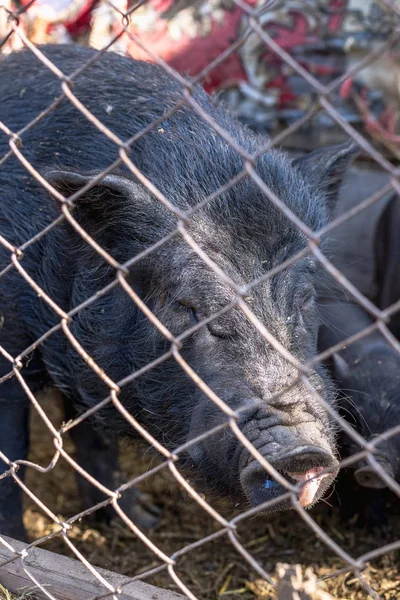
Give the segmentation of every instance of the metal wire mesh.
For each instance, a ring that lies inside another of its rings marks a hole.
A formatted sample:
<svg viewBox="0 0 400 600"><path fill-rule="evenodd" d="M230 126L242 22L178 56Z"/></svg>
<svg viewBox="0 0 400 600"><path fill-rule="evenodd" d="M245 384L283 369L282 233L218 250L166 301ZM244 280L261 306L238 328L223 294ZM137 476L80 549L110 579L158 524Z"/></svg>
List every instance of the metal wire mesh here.
<svg viewBox="0 0 400 600"><path fill-rule="evenodd" d="M396 24L387 40L369 51L345 73L327 85L323 84L278 44L263 27L263 18L275 3L267 1L256 8L241 0L234 0L234 4L247 14L247 28L222 54L191 80L184 77L142 44L129 27L131 14L144 2L137 3L125 12L107 1L106 6L120 15L121 29L95 57L72 74L67 75L54 65L23 31L20 22L29 5L13 12L11 5L3 4L1 17L7 14L7 34L2 44L15 40L17 46L26 46L60 81L60 94L48 108L18 131L10 131L6 124L7 119L0 121L0 129L9 139L10 151L0 159L0 169L11 156L16 156L33 178L58 201L61 213L57 219L20 247L15 247L1 236L0 241L10 253L10 263L0 274L0 278L14 268L58 317L58 323L17 356L10 356L4 348L0 351L9 363L9 372L1 378L1 383L16 378L53 437L54 457L46 467L24 460L12 461L0 451L0 457L9 467L1 478L10 477L59 527L54 533L32 543L21 553L14 550L4 539L0 540L14 555L11 560L20 560L31 579L49 599L55 596L31 575L27 564L30 549L55 536L62 538L66 545L104 587L104 597L118 598L122 591L105 580L75 546L67 534L72 524L110 504L125 524L159 560L159 566L142 573L137 578L144 579L158 570L167 569L172 580L188 598L196 598L175 568L179 558L220 536L227 537L249 567L275 586L275 581L243 545L235 533L238 524L284 499L288 499L299 516L346 566L342 570L354 573L367 593L374 598L380 597L361 576L367 561L400 547L400 540L392 541L364 555L352 556L328 535L298 501L300 486L289 483L262 455L245 436L238 425L238 420L248 407L233 410L187 363L180 352L183 342L201 328L236 306L258 331L259 335L297 369L297 379L292 385L303 385L362 450L341 462L342 468L365 459L392 491L400 497L400 484L387 474L375 457L376 447L383 441L400 434L400 423L371 440L364 440L313 387L308 377L314 364L328 358L343 347L362 339L378 330L395 351L399 352L399 343L388 330L389 318L400 309L400 300L384 310L379 309L346 278L318 248L322 237L377 202L391 191L400 193L399 169L359 131L344 119L330 98L345 81L376 60L400 40L400 25ZM374 161L391 177L389 184L318 231L311 231L261 179L254 168L256 156L248 153L204 111L192 95L194 86L238 49L249 36L256 36L280 61L306 81L315 93L315 100L302 117L267 141L258 155L283 142L322 110ZM145 251L146 255L179 235L209 268L230 287L235 296L235 300L177 337L151 312L126 279L132 269L143 257L143 252L121 265L108 251L101 247L77 221L73 211L74 205L87 190L120 165L124 165L176 218L177 226L169 235ZM361 306L375 320L368 328L302 364L273 336L252 310L246 298L254 287L283 271L306 255L313 256L345 291L350 298ZM265 195L307 238L307 247L295 256L245 286L238 286L206 253L193 238L188 227L189 218L198 210L245 178L251 178ZM135 142L177 111L184 104L188 105L236 150L242 159L243 169L236 177L188 212L181 211L138 170L129 152ZM114 46L123 33L182 86L181 100L166 112L162 118L128 140L121 139L102 123L74 94L74 82L86 68ZM128 412L119 399L120 389L172 357L206 397L220 409L226 418L224 423L171 451L155 438ZM56 108L63 101L69 102L105 136L114 143L120 156L82 189L67 198L51 185L24 156L24 135ZM223 517L185 478L180 469L180 456L192 445L227 428L269 474L286 489L285 495L245 511L230 520ZM121 287L170 345L169 350L161 357L120 381L113 381L93 359L70 329L75 316L117 285ZM136 432L164 458L162 464L114 489L108 489L82 468L64 448L64 434L110 403ZM108 388L108 396L57 431L21 374L24 361L56 331L61 331L79 355ZM126 490L162 469L167 469L194 501L221 525L218 531L167 556L121 509L120 500ZM98 253L115 273L112 283L67 313L57 304L58 300L39 286L24 268L24 251L66 220L79 236ZM24 483L19 474L22 464L43 474L54 469L61 456L92 485L107 496L106 500L63 522ZM396 20L400 13L397 2L381 1ZM286 393L286 387L269 400Z"/></svg>

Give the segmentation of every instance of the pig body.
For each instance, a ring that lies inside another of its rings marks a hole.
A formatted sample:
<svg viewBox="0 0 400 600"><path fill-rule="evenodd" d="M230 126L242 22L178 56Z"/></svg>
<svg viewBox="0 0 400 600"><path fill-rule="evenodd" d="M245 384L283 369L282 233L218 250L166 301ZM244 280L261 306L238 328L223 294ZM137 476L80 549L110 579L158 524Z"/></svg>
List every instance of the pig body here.
<svg viewBox="0 0 400 600"><path fill-rule="evenodd" d="M375 249L376 259L375 276L378 290L376 302L381 309L385 309L400 300L400 238L399 234L400 220L400 200L398 195L394 193L386 205L378 221L375 238ZM388 326L396 338L400 340L400 313L397 309L391 316Z"/></svg>
<svg viewBox="0 0 400 600"><path fill-rule="evenodd" d="M342 415L367 442L400 424L400 354L378 330L350 344L345 344L346 339L360 332L374 323L373 317L362 307L339 292L335 284L325 288L325 297L319 299L323 324L319 334L319 349L323 351L339 343L344 343L343 348L334 354L329 361L332 373L337 382L339 390L339 406L342 410ZM373 248L373 272L370 298L382 310L399 300L400 288L400 248L397 234L400 223L399 199L395 196L388 201L375 226ZM360 516L360 522L368 526L383 526L387 524L385 507L389 497L385 482L366 459L341 473L336 489L339 495L343 514L352 516L357 512ZM400 482L400 436L398 433L378 443L375 457L382 468L395 481ZM340 437L341 451L344 458L362 450L355 441L343 432ZM388 326L396 337L400 339L399 315L394 313ZM350 481L354 475L355 482ZM330 296L326 293L330 289Z"/></svg>
<svg viewBox="0 0 400 600"><path fill-rule="evenodd" d="M325 492L337 470L334 435L326 411L310 391L298 385L270 403L269 397L294 382L298 371L271 347L237 307L199 329L185 340L180 353L193 369L233 409L249 407L239 420L239 427L266 459L291 481L305 481L302 505L311 505ZM192 215L186 227L192 237L237 285L244 285L302 249L308 241L248 177ZM183 106L132 144L130 157L138 169L180 210L187 211L236 176L244 166L239 154L189 106ZM173 237L132 266L127 281L175 336L201 321L235 299L233 288L221 280L179 236ZM105 125L125 141L162 116L182 98L182 85L164 72L162 68L107 53L76 76L72 92ZM81 226L121 264L167 236L176 226L177 218L124 167L120 167L78 198L73 214ZM119 157L119 149L65 98L53 111L21 134L23 156L58 190L68 198ZM116 383L169 351L170 343L159 333L119 285L74 315L69 327L84 348ZM145 427L171 450L226 420L222 412L205 396L172 357L121 388L120 401ZM21 263L29 274L64 311L69 311L113 281L116 273L65 220L25 250ZM329 218L342 172L356 152L349 144L319 152L293 163L276 151L269 151L256 158L254 168L266 184L312 229L319 229ZM249 304L262 323L301 362L315 355L318 321L312 288L319 269L309 256L251 290ZM213 488L256 505L283 492L279 485L267 485L268 476L231 432L225 430L190 447L186 460ZM67 415L94 406L108 395L109 389L81 358L61 331L56 331L23 360L22 376L34 393L50 382L64 393ZM25 169L14 155L0 167L0 233L12 244L18 247L61 215L59 205ZM13 132L19 131L60 95L60 80L26 50L0 62L0 104L3 121ZM2 277L0 344L14 358L61 319L13 268ZM115 487L116 451L110 440L112 430L119 435L134 435L133 427L110 405L94 415L101 434L87 422L72 430L81 466L109 487ZM11 460L27 458L29 401L15 377L0 384L0 450ZM247 152L254 155L266 141L240 126L225 109L195 86L192 98ZM0 532L21 537L21 494L9 476L0 481ZM48 46L42 50L67 76L93 58L95 51L72 46ZM330 403L332 399L330 380L320 366L309 376L313 387ZM85 505L99 501L99 492L84 479L80 483ZM152 523L153 511L142 506L131 516L143 525ZM8 249L0 248L1 269L11 262ZM9 150L7 136L0 134L0 156ZM9 372L11 364L0 355L1 376ZM330 472L311 484L307 480L326 469ZM134 512L142 501L134 491Z"/></svg>
<svg viewBox="0 0 400 600"><path fill-rule="evenodd" d="M337 352L329 362L332 374L337 383L339 393L338 406L343 418L367 441L372 441L377 436L400 424L399 403L400 375L400 358L397 353L379 332L374 332L354 343L345 345L343 350ZM370 529L377 527L381 529L388 527L387 506L392 497L386 483L365 458L340 471L335 487L336 495L342 517L346 520L357 517L357 523ZM345 340L349 337L356 334L373 323L373 318L361 307L348 301L325 298L321 311L324 324L321 328L319 343L321 351ZM378 443L374 457L389 477L400 482L400 441L398 435ZM355 454L363 449L343 430L339 437L340 452L343 459Z"/></svg>
<svg viewBox="0 0 400 600"><path fill-rule="evenodd" d="M376 331L350 344L346 344L343 349L334 355L332 361L333 372L343 396L341 404L344 410L344 415L364 439L369 440L385 432L400 422L398 395L400 384L400 356L380 332ZM349 301L328 300L324 299L321 311L324 321L319 337L320 349L324 350L360 332L374 323L374 319L360 306ZM391 477L400 479L399 447L394 439L380 442L376 457ZM386 485L375 471L366 464L356 466L355 477L362 486L373 488L382 488ZM343 434L346 455L360 451L356 443Z"/></svg>

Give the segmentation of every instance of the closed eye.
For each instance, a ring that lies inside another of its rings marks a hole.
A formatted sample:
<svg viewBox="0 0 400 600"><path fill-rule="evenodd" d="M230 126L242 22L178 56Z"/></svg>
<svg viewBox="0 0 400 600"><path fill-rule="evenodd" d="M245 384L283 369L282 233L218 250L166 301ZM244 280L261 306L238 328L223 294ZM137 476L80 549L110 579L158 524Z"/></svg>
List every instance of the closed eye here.
<svg viewBox="0 0 400 600"><path fill-rule="evenodd" d="M225 328L220 325L217 319L211 321L206 325L207 329L211 336L221 339L227 339L233 337L232 332L228 333ZM184 300L179 300L178 304L186 310L190 315L192 322L191 324L192 326L202 321L205 317L201 312L188 302Z"/></svg>
<svg viewBox="0 0 400 600"><path fill-rule="evenodd" d="M192 326L199 322L201 319L193 306L183 300L178 300L178 304L186 310L190 317Z"/></svg>

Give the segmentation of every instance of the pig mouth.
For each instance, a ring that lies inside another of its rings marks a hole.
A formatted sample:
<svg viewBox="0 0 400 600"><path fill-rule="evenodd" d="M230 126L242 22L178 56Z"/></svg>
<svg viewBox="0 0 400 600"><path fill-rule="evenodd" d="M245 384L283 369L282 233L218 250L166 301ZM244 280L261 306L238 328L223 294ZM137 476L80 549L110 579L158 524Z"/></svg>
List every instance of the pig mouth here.
<svg viewBox="0 0 400 600"><path fill-rule="evenodd" d="M298 487L297 499L301 507L310 508L325 494L338 473L339 465L335 458L324 449L313 446L307 446L296 450L281 457L265 457L284 479L289 483ZM277 499L287 493L288 489L271 477L256 460L252 460L242 471L240 477L242 488L248 500L252 506L257 506L271 500ZM270 506L262 509L263 513L294 508L290 497L279 502L275 502Z"/></svg>

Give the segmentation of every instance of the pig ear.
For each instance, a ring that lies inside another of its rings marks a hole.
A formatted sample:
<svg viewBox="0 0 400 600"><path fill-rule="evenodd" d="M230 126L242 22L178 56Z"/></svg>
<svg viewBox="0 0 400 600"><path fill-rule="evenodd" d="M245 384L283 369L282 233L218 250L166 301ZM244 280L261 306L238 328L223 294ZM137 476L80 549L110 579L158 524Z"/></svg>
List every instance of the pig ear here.
<svg viewBox="0 0 400 600"><path fill-rule="evenodd" d="M328 208L332 213L335 206L339 190L341 184L346 170L354 160L359 153L358 146L352 142L347 142L344 144L333 146L314 151L306 155L292 161L292 165L299 170L307 181L309 181L313 188L325 194Z"/></svg>
<svg viewBox="0 0 400 600"><path fill-rule="evenodd" d="M89 201L92 206L98 200L105 196L113 198L120 196L123 197L135 197L139 193L143 194L145 188L139 184L129 179L123 175L109 174L96 183L89 189L81 194L76 201L76 205L79 206ZM91 182L97 174L87 175L83 175L72 171L62 170L50 170L44 173L45 179L56 189L66 197L70 197Z"/></svg>
<svg viewBox="0 0 400 600"><path fill-rule="evenodd" d="M73 213L74 217L83 228L106 249L113 250L117 243L125 234L134 230L140 231L140 237L144 240L146 228L141 226L143 222L143 217L146 216L146 222L152 222L154 227L163 216L163 212L160 208L156 209L153 197L144 186L122 174L109 174L78 196L74 202L75 207ZM50 170L42 174L47 181L66 198L71 196L93 181L97 174L85 175L65 170Z"/></svg>
<svg viewBox="0 0 400 600"><path fill-rule="evenodd" d="M348 378L350 371L349 365L343 357L343 356L335 352L332 357L334 366L335 375L338 380L344 381Z"/></svg>

